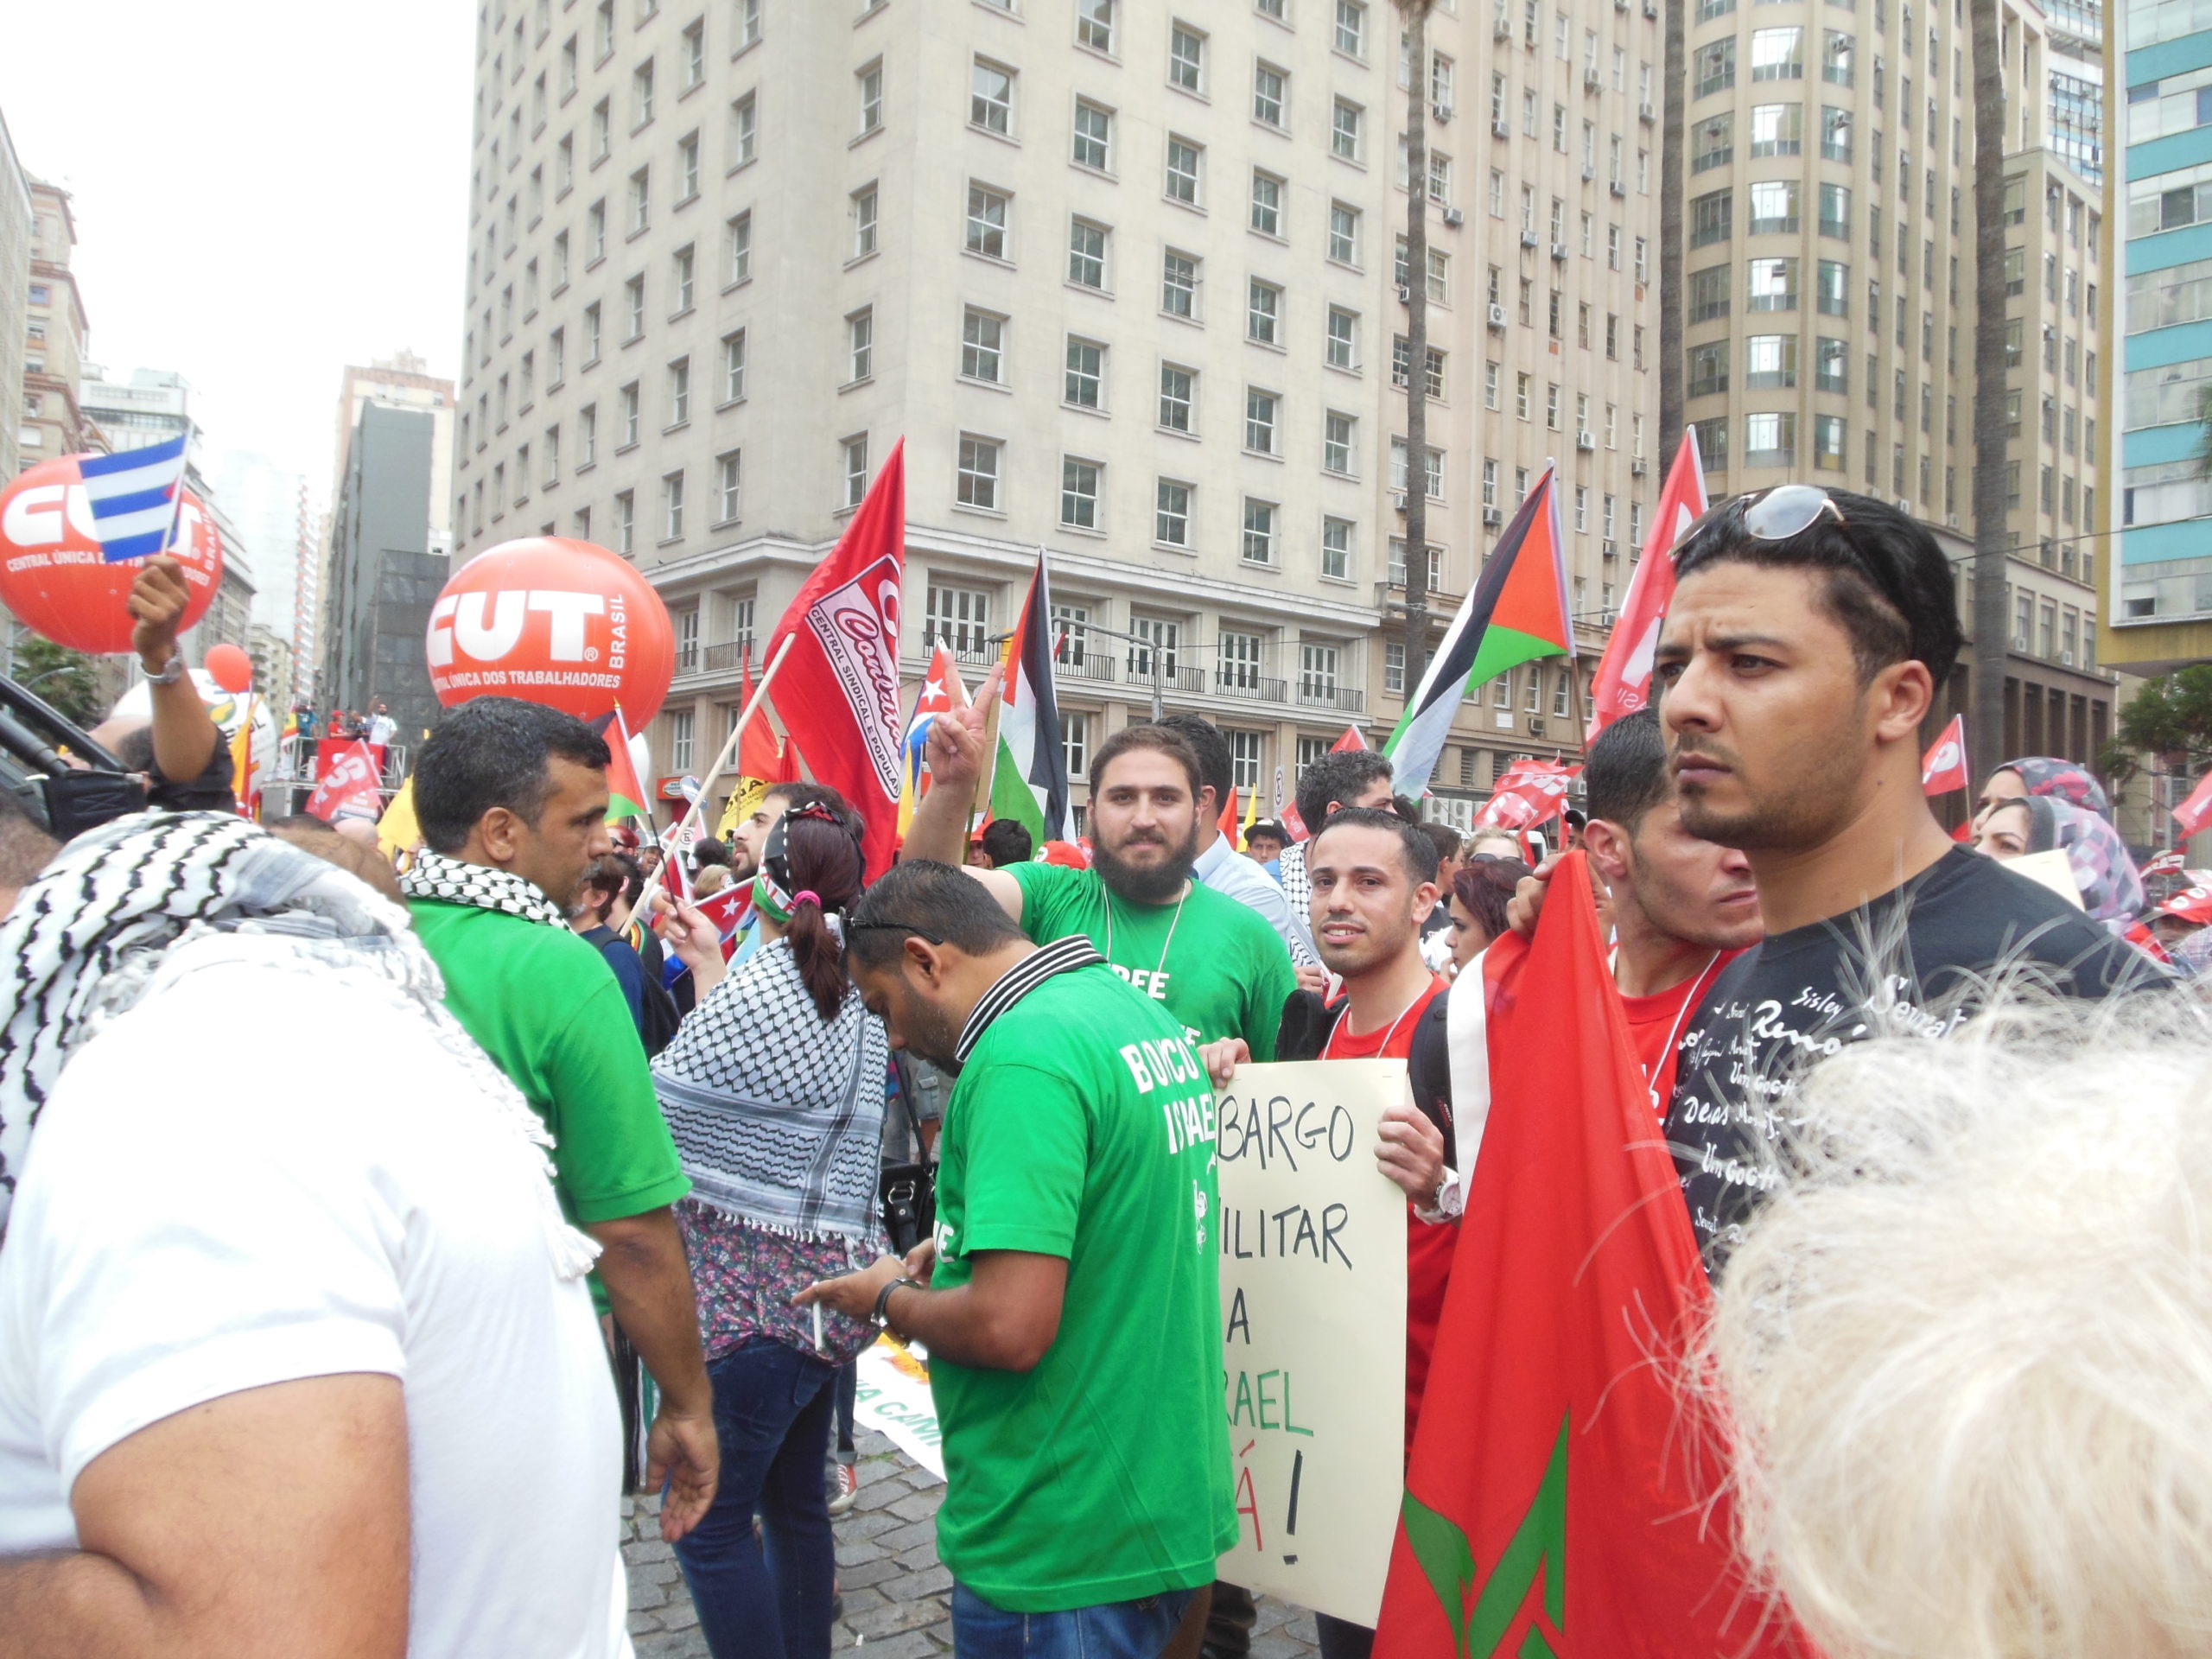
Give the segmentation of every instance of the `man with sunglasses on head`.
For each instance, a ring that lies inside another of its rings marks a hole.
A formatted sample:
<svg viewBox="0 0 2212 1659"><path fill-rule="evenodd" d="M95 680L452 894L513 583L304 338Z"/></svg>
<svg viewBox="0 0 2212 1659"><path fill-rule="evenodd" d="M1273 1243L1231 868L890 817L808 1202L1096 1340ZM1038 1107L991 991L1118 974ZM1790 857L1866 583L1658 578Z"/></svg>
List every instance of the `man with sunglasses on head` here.
<svg viewBox="0 0 2212 1659"><path fill-rule="evenodd" d="M2096 998L2155 982L2142 958L2054 893L1953 842L1932 815L1920 783L1921 730L1961 646L1950 565L1924 527L1873 498L1790 484L1730 502L1708 515L1673 552L1678 586L1656 652L1654 677L1682 825L1694 836L1744 851L1757 882L1765 938L1723 970L1684 1035L1666 1126L1701 1247L1716 1271L1772 1179L1803 1068L1851 1041L1884 1032L1943 1036L1986 1002L1992 982L2027 982L2066 995Z"/></svg>

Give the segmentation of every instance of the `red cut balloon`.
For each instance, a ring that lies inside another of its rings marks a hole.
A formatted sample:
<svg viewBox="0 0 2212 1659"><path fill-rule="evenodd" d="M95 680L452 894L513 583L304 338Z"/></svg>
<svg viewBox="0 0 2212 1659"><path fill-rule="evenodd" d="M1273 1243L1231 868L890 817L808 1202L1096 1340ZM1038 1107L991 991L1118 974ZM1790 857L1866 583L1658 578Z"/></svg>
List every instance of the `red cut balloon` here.
<svg viewBox="0 0 2212 1659"><path fill-rule="evenodd" d="M212 646L206 653L202 666L220 688L234 694L244 694L252 686L254 673L252 660L244 650L233 644L223 642Z"/></svg>
<svg viewBox="0 0 2212 1659"><path fill-rule="evenodd" d="M674 673L674 630L665 606L646 579L626 560L594 544L568 538L530 537L503 543L479 554L452 575L432 609L427 636L427 658L433 690L448 708L485 695L510 696L554 707L588 721L607 714L620 702L627 728L639 732L661 709Z"/></svg>
<svg viewBox="0 0 2212 1659"><path fill-rule="evenodd" d="M35 631L64 647L95 653L128 652L133 626L125 601L144 561L104 563L77 465L79 456L45 461L24 472L0 493L0 602ZM185 492L174 554L181 563L190 597L180 627L189 627L201 618L214 597L224 569L219 534L200 498Z"/></svg>

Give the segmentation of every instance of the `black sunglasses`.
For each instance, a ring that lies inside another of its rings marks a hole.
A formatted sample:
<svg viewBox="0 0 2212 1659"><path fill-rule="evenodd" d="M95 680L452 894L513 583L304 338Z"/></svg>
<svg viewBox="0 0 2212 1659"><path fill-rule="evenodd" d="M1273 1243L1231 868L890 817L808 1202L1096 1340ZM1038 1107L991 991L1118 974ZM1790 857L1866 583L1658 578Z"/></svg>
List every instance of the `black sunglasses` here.
<svg viewBox="0 0 2212 1659"><path fill-rule="evenodd" d="M843 922L843 929L848 933L868 931L893 931L913 934L940 948L944 947L947 943L945 939L923 928L895 920L868 921L849 921Z"/></svg>

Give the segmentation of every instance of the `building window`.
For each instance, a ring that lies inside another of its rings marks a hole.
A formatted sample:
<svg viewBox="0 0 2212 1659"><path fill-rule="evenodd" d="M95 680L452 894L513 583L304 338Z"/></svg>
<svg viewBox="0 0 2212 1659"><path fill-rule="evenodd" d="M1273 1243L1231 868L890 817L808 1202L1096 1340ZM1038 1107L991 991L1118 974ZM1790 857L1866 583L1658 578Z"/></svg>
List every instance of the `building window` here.
<svg viewBox="0 0 2212 1659"><path fill-rule="evenodd" d="M872 377L873 331L872 308L864 308L848 316L849 365L848 385L865 381Z"/></svg>
<svg viewBox="0 0 2212 1659"><path fill-rule="evenodd" d="M1300 698L1312 702L1332 705L1337 700L1340 648L1335 645L1301 641L1300 690Z"/></svg>
<svg viewBox="0 0 2212 1659"><path fill-rule="evenodd" d="M1003 318L969 308L963 313L961 372L964 378L993 384L1003 384L1002 367Z"/></svg>
<svg viewBox="0 0 2212 1659"><path fill-rule="evenodd" d="M970 124L1001 136L1010 136L1014 81L1014 72L978 57L973 63L971 79Z"/></svg>
<svg viewBox="0 0 2212 1659"><path fill-rule="evenodd" d="M690 366L688 356L673 361L668 366L669 418L667 424L671 428L685 424L690 420Z"/></svg>
<svg viewBox="0 0 2212 1659"><path fill-rule="evenodd" d="M1068 280L1074 284L1100 290L1105 288L1108 232L1104 227L1077 218L1071 221Z"/></svg>
<svg viewBox="0 0 2212 1659"><path fill-rule="evenodd" d="M1103 172L1108 170L1112 118L1108 110L1083 99L1076 104L1072 140L1072 160L1078 165Z"/></svg>
<svg viewBox="0 0 2212 1659"><path fill-rule="evenodd" d="M1348 580L1352 528L1351 522L1341 518L1327 518L1323 520L1320 551L1322 575L1330 579Z"/></svg>
<svg viewBox="0 0 2212 1659"><path fill-rule="evenodd" d="M1340 203L1332 203L1330 210L1328 239L1328 257L1333 261L1348 265L1356 265L1357 262L1357 233L1360 215L1357 210Z"/></svg>
<svg viewBox="0 0 2212 1659"><path fill-rule="evenodd" d="M1100 528L1099 516L1101 467L1099 463L1064 456L1059 523L1065 527L1094 530Z"/></svg>
<svg viewBox="0 0 2212 1659"><path fill-rule="evenodd" d="M628 182L628 219L630 234L636 235L648 228L650 222L650 167L640 168L630 175Z"/></svg>
<svg viewBox="0 0 2212 1659"><path fill-rule="evenodd" d="M680 315L694 308L696 289L696 258L693 246L687 245L671 255L671 275L674 302L671 315Z"/></svg>
<svg viewBox="0 0 2212 1659"><path fill-rule="evenodd" d="M1271 237L1280 237L1283 234L1281 207L1284 181L1276 176L1255 168L1252 176L1250 226L1253 230Z"/></svg>
<svg viewBox="0 0 2212 1659"><path fill-rule="evenodd" d="M1364 57L1364 29L1367 9L1363 0L1335 0L1335 49L1356 58Z"/></svg>
<svg viewBox="0 0 2212 1659"><path fill-rule="evenodd" d="M1270 455L1275 454L1279 401L1275 394L1248 386L1244 434L1244 448L1254 453Z"/></svg>
<svg viewBox="0 0 2212 1659"><path fill-rule="evenodd" d="M661 488L664 523L664 540L679 539L683 533L685 486L683 473L678 471L664 476Z"/></svg>
<svg viewBox="0 0 2212 1659"><path fill-rule="evenodd" d="M1171 28L1170 85L1193 92L1201 92L1205 35L1178 22Z"/></svg>
<svg viewBox="0 0 2212 1659"><path fill-rule="evenodd" d="M924 645L929 648L941 644L956 653L976 655L994 652L989 639L991 594L986 590L931 584L926 589Z"/></svg>
<svg viewBox="0 0 2212 1659"><path fill-rule="evenodd" d="M1171 134L1166 142L1166 194L1170 200L1195 206L1198 200L1201 147Z"/></svg>
<svg viewBox="0 0 2212 1659"><path fill-rule="evenodd" d="M1754 81L1803 79L1802 29L1796 26L1754 29L1751 38L1751 77Z"/></svg>
<svg viewBox="0 0 2212 1659"><path fill-rule="evenodd" d="M640 275L629 278L625 284L625 298L627 328L625 343L639 340L645 332L645 305L644 276Z"/></svg>
<svg viewBox="0 0 2212 1659"><path fill-rule="evenodd" d="M1242 556L1244 563L1271 566L1275 561L1276 505L1248 497L1244 501Z"/></svg>
<svg viewBox="0 0 2212 1659"><path fill-rule="evenodd" d="M621 435L618 448L626 449L635 445L639 439L640 411L639 389L637 383L633 382L621 387L619 394L621 424Z"/></svg>
<svg viewBox="0 0 2212 1659"><path fill-rule="evenodd" d="M695 672L698 668L700 619L698 607L693 606L676 613L673 618L676 626L676 669L678 673Z"/></svg>
<svg viewBox="0 0 2212 1659"><path fill-rule="evenodd" d="M1101 406L1104 348L1096 343L1071 336L1067 339L1064 401L1071 406L1096 410Z"/></svg>
<svg viewBox="0 0 2212 1659"><path fill-rule="evenodd" d="M1218 639L1217 676L1220 689L1253 690L1259 686L1262 643L1260 634L1224 627ZM1254 772L1250 783L1256 785L1259 733L1238 733L1232 735L1232 741L1251 739Z"/></svg>
<svg viewBox="0 0 2212 1659"><path fill-rule="evenodd" d="M616 551L626 556L633 554L635 537L635 507L633 493L626 490L617 493L614 499L614 511Z"/></svg>
<svg viewBox="0 0 2212 1659"><path fill-rule="evenodd" d="M1009 197L972 182L969 189L965 250L995 259L1006 259Z"/></svg>
<svg viewBox="0 0 2212 1659"><path fill-rule="evenodd" d="M1116 0L1077 0L1077 38L1080 44L1104 53L1110 53L1113 48L1113 17Z"/></svg>
<svg viewBox="0 0 2212 1659"><path fill-rule="evenodd" d="M1264 62L1255 64L1254 81L1253 113L1255 120L1278 130L1284 129L1287 77L1283 71Z"/></svg>
<svg viewBox="0 0 2212 1659"><path fill-rule="evenodd" d="M700 139L695 131L680 140L677 147L678 161L678 181L677 201L679 205L697 197L700 188Z"/></svg>
<svg viewBox="0 0 2212 1659"><path fill-rule="evenodd" d="M880 128L883 123L883 69L880 60L863 67L856 75L859 116L858 132L863 136L873 133Z"/></svg>
<svg viewBox="0 0 2212 1659"><path fill-rule="evenodd" d="M655 76L653 61L650 59L634 69L632 78L633 130L650 122L654 118L655 99Z"/></svg>
<svg viewBox="0 0 2212 1659"><path fill-rule="evenodd" d="M741 402L746 395L746 332L741 329L722 338L721 343L721 404L728 404Z"/></svg>
<svg viewBox="0 0 2212 1659"><path fill-rule="evenodd" d="M851 200L851 213L853 230L853 257L858 259L877 252L879 198L877 187L872 183L853 194Z"/></svg>
<svg viewBox="0 0 2212 1659"><path fill-rule="evenodd" d="M1165 363L1161 364L1159 422L1160 428L1185 434L1192 430L1196 372L1175 365Z"/></svg>
<svg viewBox="0 0 2212 1659"><path fill-rule="evenodd" d="M846 509L858 508L865 498L868 480L868 441L866 434L842 440L841 446L843 467L843 505Z"/></svg>
<svg viewBox="0 0 2212 1659"><path fill-rule="evenodd" d="M1001 445L994 441L963 435L959 440L957 499L961 505L995 512L999 508L999 483L1001 474Z"/></svg>
<svg viewBox="0 0 2212 1659"><path fill-rule="evenodd" d="M580 470L594 465L596 459L596 404L587 404L578 410L578 465Z"/></svg>
<svg viewBox="0 0 2212 1659"><path fill-rule="evenodd" d="M1331 307L1327 315L1326 361L1330 366L1348 371L1357 371L1357 317L1355 314L1338 307Z"/></svg>
<svg viewBox="0 0 2212 1659"><path fill-rule="evenodd" d="M1754 467L1794 466L1796 414L1785 412L1753 412L1744 416L1747 465Z"/></svg>
<svg viewBox="0 0 2212 1659"><path fill-rule="evenodd" d="M1362 148L1363 111L1361 106L1339 98L1333 105L1331 145L1332 154L1341 159L1354 162L1360 161Z"/></svg>
<svg viewBox="0 0 2212 1659"><path fill-rule="evenodd" d="M669 715L670 746L670 760L672 770L680 773L690 771L694 761L696 714L691 711L674 711ZM692 616L696 641L696 612Z"/></svg>
<svg viewBox="0 0 2212 1659"><path fill-rule="evenodd" d="M1754 312L1796 310L1797 260L1794 258L1759 258L1749 262L1749 309Z"/></svg>
<svg viewBox="0 0 2212 1659"><path fill-rule="evenodd" d="M756 95L749 93L731 104L728 124L729 168L732 172L756 160L758 150L758 130Z"/></svg>
<svg viewBox="0 0 2212 1659"><path fill-rule="evenodd" d="M1348 476L1353 473L1352 448L1355 429L1354 416L1332 410L1325 414L1323 465L1325 471Z"/></svg>
<svg viewBox="0 0 2212 1659"><path fill-rule="evenodd" d="M731 451L717 457L717 522L723 524L734 523L741 516L742 473L741 451Z"/></svg>
<svg viewBox="0 0 2212 1659"><path fill-rule="evenodd" d="M1156 481L1155 541L1169 546L1185 549L1190 545L1191 486L1182 482L1162 478Z"/></svg>
<svg viewBox="0 0 2212 1659"><path fill-rule="evenodd" d="M1198 284L1198 260L1194 257L1171 251L1164 255L1161 309L1171 315L1195 320L1197 295Z"/></svg>
<svg viewBox="0 0 2212 1659"><path fill-rule="evenodd" d="M1276 345L1280 343L1278 334L1282 289L1255 278L1249 283L1248 296L1248 339L1256 343Z"/></svg>
<svg viewBox="0 0 2212 1659"><path fill-rule="evenodd" d="M1084 711L1061 710L1061 719L1065 769L1070 779L1081 779L1087 777L1089 744L1089 714Z"/></svg>
<svg viewBox="0 0 2212 1659"><path fill-rule="evenodd" d="M726 222L726 285L734 286L748 281L751 274L752 253L752 235L751 215L748 212L733 217Z"/></svg>

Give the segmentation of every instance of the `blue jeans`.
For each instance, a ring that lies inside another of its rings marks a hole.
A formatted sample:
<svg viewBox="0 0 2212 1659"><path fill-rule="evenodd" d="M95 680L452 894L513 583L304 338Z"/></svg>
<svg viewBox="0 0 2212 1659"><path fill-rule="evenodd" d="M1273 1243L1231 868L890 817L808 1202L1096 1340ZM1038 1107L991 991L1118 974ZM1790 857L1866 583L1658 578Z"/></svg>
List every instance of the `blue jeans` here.
<svg viewBox="0 0 2212 1659"><path fill-rule="evenodd" d="M1176 1632L1196 1591L1166 1592L1138 1599L1048 1613L1020 1613L1001 1610L956 1580L950 1592L955 1659L1156 1659Z"/></svg>
<svg viewBox="0 0 2212 1659"><path fill-rule="evenodd" d="M699 1615L701 1628L714 1659L828 1659L835 1574L835 1546L823 1473L832 1416L834 1368L778 1341L755 1337L709 1365L721 1458L718 1494L701 1523L674 1548ZM762 1523L759 1539L753 1529L756 1511Z"/></svg>

